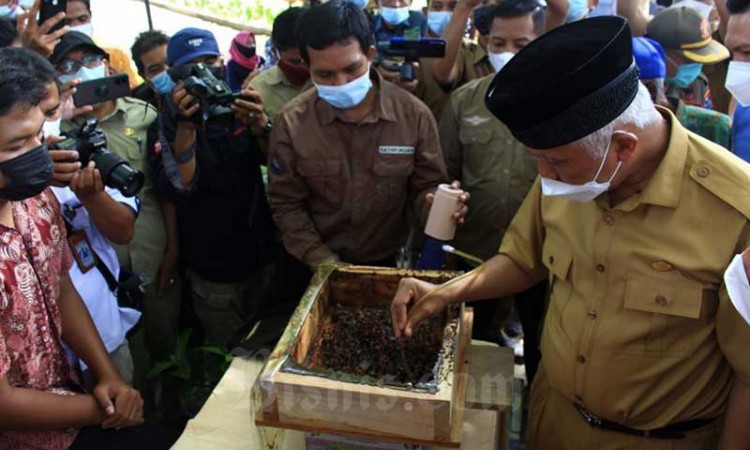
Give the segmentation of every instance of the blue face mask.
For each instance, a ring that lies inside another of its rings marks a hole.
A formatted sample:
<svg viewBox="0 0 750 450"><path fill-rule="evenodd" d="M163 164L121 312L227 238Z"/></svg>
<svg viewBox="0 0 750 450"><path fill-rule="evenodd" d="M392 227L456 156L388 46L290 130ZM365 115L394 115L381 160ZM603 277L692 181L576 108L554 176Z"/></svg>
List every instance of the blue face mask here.
<svg viewBox="0 0 750 450"><path fill-rule="evenodd" d="M16 19L17 16L19 12L17 7L13 7L6 5L2 5L4 6L0 6L0 17L11 20Z"/></svg>
<svg viewBox="0 0 750 450"><path fill-rule="evenodd" d="M372 82L370 78L370 73L369 68L362 76L346 84L337 86L328 86L315 84L319 97L335 108L340 109L350 109L355 107L362 103L372 87Z"/></svg>
<svg viewBox="0 0 750 450"><path fill-rule="evenodd" d="M437 36L442 36L445 29L449 23L451 19L452 13L448 11L429 11L427 17L428 26L431 32Z"/></svg>
<svg viewBox="0 0 750 450"><path fill-rule="evenodd" d="M93 68L82 67L76 72L72 74L63 75L57 78L62 85L72 80L77 78L81 78L83 82L88 81L104 78L106 75L106 67L103 63L100 66Z"/></svg>
<svg viewBox="0 0 750 450"><path fill-rule="evenodd" d="M365 9L368 3L368 0L345 0L357 6L362 9Z"/></svg>
<svg viewBox="0 0 750 450"><path fill-rule="evenodd" d="M588 4L587 0L569 0L569 8L568 15L566 21L568 23L584 19L589 13Z"/></svg>
<svg viewBox="0 0 750 450"><path fill-rule="evenodd" d="M382 7L380 11L380 15L386 23L392 26L396 26L401 24L405 22L409 19L409 7L396 8L386 7Z"/></svg>
<svg viewBox="0 0 750 450"><path fill-rule="evenodd" d="M668 78L666 81L670 84L682 88L686 88L693 84L701 73L702 69L702 64L696 63L691 63L689 64L684 64L679 66L677 72L674 77Z"/></svg>
<svg viewBox="0 0 750 450"><path fill-rule="evenodd" d="M172 80L167 71L164 71L153 77L149 79L155 91L160 94L168 94L172 92L176 86L175 82Z"/></svg>

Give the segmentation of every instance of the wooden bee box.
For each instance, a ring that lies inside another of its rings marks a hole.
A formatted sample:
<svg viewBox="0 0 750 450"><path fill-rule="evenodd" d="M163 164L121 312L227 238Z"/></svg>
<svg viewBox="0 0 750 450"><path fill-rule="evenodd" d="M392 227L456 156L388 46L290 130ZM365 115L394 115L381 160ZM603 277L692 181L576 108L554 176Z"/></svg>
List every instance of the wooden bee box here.
<svg viewBox="0 0 750 450"><path fill-rule="evenodd" d="M407 383L389 376L376 379L369 375L342 372L321 367L321 361L330 361L331 357L314 360L313 355L318 354L324 330L328 329L336 310L350 308L374 308L388 311L401 278L414 277L435 283L442 283L458 275L452 272L357 267L325 266L316 273L276 348L268 359L254 387L253 397L256 425L353 436L378 440L456 447L460 445L468 372L468 356L471 338L472 311L459 305L439 319L445 326L443 345L436 353L432 380L427 374L420 383ZM379 356L393 363L401 360L406 368L416 353L393 355L394 342L387 342L388 354ZM360 344L364 348L378 348L370 342ZM419 328L444 330L440 325ZM338 329L354 326L350 321ZM383 325L390 329L390 319Z"/></svg>

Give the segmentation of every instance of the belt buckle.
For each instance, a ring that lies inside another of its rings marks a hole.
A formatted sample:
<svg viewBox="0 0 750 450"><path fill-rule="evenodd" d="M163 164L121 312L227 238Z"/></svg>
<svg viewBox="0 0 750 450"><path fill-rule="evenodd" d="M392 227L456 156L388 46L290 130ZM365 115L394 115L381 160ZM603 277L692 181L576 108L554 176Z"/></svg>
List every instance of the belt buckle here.
<svg viewBox="0 0 750 450"><path fill-rule="evenodd" d="M579 412L584 418L589 425L599 428L602 426L602 419L599 417L590 413L580 404L575 404Z"/></svg>

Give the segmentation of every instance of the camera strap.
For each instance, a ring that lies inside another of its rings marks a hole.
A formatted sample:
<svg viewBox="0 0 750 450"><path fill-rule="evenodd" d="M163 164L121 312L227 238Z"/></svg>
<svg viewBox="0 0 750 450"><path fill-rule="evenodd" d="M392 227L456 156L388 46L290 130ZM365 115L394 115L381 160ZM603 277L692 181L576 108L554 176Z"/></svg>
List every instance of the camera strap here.
<svg viewBox="0 0 750 450"><path fill-rule="evenodd" d="M80 233L86 233L82 230L79 232L74 231L67 217L64 218L67 233L69 237L68 241L77 263L83 274L89 270L84 268L89 264L86 260L90 260L93 264L88 267L94 266L102 274L111 292L117 294L118 282L112 273L93 248L88 241L88 239L82 240L78 238L72 238ZM87 249L81 247L85 245Z"/></svg>

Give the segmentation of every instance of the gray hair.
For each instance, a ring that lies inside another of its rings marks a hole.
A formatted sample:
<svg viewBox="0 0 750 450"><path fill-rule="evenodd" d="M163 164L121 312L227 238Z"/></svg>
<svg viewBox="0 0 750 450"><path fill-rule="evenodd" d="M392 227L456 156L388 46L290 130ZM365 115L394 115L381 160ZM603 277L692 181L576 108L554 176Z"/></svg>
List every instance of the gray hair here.
<svg viewBox="0 0 750 450"><path fill-rule="evenodd" d="M604 127L593 133L570 144L585 149L593 159L598 159L603 157L608 148L609 143L615 131L622 129L626 126L633 126L638 129L641 130L658 122L661 118L652 101L648 90L643 84L639 82L638 92L634 100L622 114Z"/></svg>

